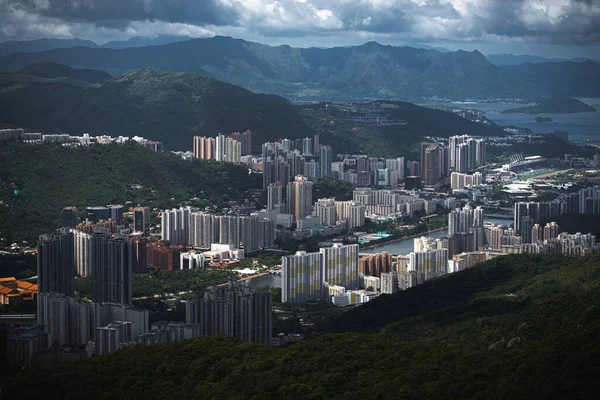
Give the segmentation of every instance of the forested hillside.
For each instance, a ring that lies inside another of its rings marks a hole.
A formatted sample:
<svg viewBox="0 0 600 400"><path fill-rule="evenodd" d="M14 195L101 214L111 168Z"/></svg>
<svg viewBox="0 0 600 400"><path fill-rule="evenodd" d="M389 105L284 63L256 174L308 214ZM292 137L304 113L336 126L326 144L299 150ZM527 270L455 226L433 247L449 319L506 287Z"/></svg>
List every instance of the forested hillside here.
<svg viewBox="0 0 600 400"><path fill-rule="evenodd" d="M255 176L249 176L246 168L232 164L198 160L186 161L167 153L157 153L133 143L122 145L95 145L78 148L48 145L31 145L19 143L4 143L0 148L0 237L8 238L10 242L25 239L34 239L40 234L57 228L60 212L64 206L75 206L82 210L87 206L112 204L123 204L127 201L149 207L177 207L190 202L190 198L197 197L195 204L199 206L222 205L231 200L238 200L249 197L246 191L260 186Z"/></svg>
<svg viewBox="0 0 600 400"><path fill-rule="evenodd" d="M25 372L5 382L2 393L27 397L42 396L49 393L64 399L129 398L166 398L257 399L276 398L299 399L436 398L467 399L546 399L550 398L593 399L600 397L600 343L600 254L583 259L550 256L516 255L498 258L458 273L436 279L395 295L385 296L345 313L337 325L338 332L310 339L285 348L248 344L224 337L201 338L159 345L133 347L93 360L66 365L51 370Z"/></svg>
<svg viewBox="0 0 600 400"><path fill-rule="evenodd" d="M241 88L195 73L180 73L164 72L153 69L141 69L94 86L68 77L56 78L59 69L53 64L48 64L53 80L21 74L0 74L0 123L28 128L46 133L61 132L78 135L86 131L93 135L132 136L136 135L163 142L168 149L191 150L193 135L215 136L219 133L228 134L249 129L253 132L253 143L256 153L260 153L260 144L284 138L294 139L320 134L322 143L333 145L334 151L367 154L374 156L401 156L410 154L409 147L419 143L425 135L440 136L468 133L476 135L504 135L504 131L498 127L474 123L452 113L420 107L410 103L396 102L398 108L388 111L392 118L407 122L402 125L370 126L355 122L345 122L331 115L323 104L304 107L296 106L279 96L256 94ZM65 75L72 76L70 68L64 66ZM40 66L31 68L40 76Z"/></svg>

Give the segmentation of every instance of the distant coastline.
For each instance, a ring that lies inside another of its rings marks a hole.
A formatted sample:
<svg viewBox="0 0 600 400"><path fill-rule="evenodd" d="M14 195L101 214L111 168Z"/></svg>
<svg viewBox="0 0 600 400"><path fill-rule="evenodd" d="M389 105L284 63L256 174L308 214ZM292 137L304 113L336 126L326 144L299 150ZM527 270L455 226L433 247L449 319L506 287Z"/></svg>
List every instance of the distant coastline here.
<svg viewBox="0 0 600 400"><path fill-rule="evenodd" d="M545 98L539 102L541 103L531 106L521 107L504 110L500 113L509 114L533 114L531 115L540 114L565 114L587 112L595 112L597 109L574 98L559 96Z"/></svg>

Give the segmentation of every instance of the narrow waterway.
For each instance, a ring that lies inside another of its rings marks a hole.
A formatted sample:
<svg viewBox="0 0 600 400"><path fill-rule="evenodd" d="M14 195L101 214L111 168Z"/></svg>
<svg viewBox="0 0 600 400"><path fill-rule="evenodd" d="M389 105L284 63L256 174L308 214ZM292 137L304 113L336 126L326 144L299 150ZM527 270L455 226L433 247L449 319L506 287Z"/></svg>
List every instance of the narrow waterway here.
<svg viewBox="0 0 600 400"><path fill-rule="evenodd" d="M386 251L395 255L404 255L414 251L414 238L404 239L365 249L361 249L361 253L377 253ZM267 286L276 287L281 287L282 283L282 280L280 276L268 275L260 276L246 280L246 285L254 288L258 288ZM507 219L489 218L485 218L485 221L501 225L509 225L513 222ZM447 235L447 230L428 233L423 236L426 236L436 238L440 238Z"/></svg>

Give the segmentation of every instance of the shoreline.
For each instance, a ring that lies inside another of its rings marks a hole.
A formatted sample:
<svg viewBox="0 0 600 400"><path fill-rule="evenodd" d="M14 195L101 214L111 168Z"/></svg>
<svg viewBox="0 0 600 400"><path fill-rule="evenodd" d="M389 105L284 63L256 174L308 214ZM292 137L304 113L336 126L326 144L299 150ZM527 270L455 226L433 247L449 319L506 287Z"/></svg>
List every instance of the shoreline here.
<svg viewBox="0 0 600 400"><path fill-rule="evenodd" d="M426 236L430 233L442 231L447 229L447 227L443 227L445 228L440 228L429 230L428 231L401 237L383 242L379 243L370 244L360 248L360 250L373 248L378 247L397 242L403 240L408 239L412 239L424 236Z"/></svg>

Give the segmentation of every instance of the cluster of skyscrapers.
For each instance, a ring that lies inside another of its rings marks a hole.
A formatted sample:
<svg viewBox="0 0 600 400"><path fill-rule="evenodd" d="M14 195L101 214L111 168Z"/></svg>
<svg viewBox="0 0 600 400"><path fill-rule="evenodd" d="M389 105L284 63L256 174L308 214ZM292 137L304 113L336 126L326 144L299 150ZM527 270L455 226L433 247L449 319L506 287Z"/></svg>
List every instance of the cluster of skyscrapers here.
<svg viewBox="0 0 600 400"><path fill-rule="evenodd" d="M267 142L262 145L261 154L261 166L263 177L263 189L267 189L272 184L277 184L285 188L296 176L303 176L309 178L317 178L332 177L332 171L333 153L331 147L319 144L319 136L316 135L312 138L298 139L294 141L283 139L277 142Z"/></svg>
<svg viewBox="0 0 600 400"><path fill-rule="evenodd" d="M242 133L236 132L227 137L222 134L212 137L194 136L193 141L193 151L194 157L198 159L219 161L224 162L239 163L242 155L250 154L252 149L252 133L248 130Z"/></svg>
<svg viewBox="0 0 600 400"><path fill-rule="evenodd" d="M161 225L162 239L172 245L183 245L206 249L210 249L212 244L225 244L237 249L243 249L246 253L273 246L275 235L275 228L276 224L275 213L268 210L263 210L247 215L217 215L202 211L197 211L190 207L182 207L178 209L166 210L161 213Z"/></svg>
<svg viewBox="0 0 600 400"><path fill-rule="evenodd" d="M359 283L359 245L348 245L335 244L330 248L321 248L319 252L309 253L311 252L300 251L293 255L282 257L282 302L306 302L327 299L329 291L328 287L333 285L342 287L349 290L358 289Z"/></svg>
<svg viewBox="0 0 600 400"><path fill-rule="evenodd" d="M232 336L248 342L267 344L271 342L272 332L272 294L268 291L257 291L252 288L236 283L230 282L227 286L213 287L206 291L200 299L186 301L186 324L199 327L198 336L204 336L222 334Z"/></svg>

